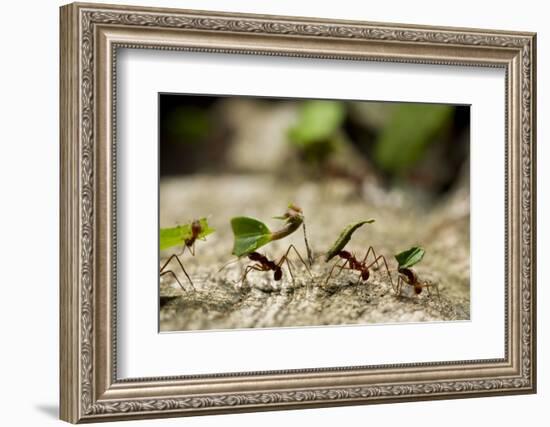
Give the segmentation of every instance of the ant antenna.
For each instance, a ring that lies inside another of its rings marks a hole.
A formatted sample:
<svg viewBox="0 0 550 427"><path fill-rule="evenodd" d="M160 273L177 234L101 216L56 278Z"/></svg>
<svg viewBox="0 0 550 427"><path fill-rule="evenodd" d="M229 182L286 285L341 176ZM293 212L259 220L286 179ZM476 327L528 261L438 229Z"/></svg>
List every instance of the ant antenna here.
<svg viewBox="0 0 550 427"><path fill-rule="evenodd" d="M236 258L234 259L229 261L222 266L218 271L218 273L220 272L224 269L229 265L233 263L237 262L241 259L240 258Z"/></svg>
<svg viewBox="0 0 550 427"><path fill-rule="evenodd" d="M310 268L312 266L314 261L314 257L310 247L309 244L307 236L306 226L305 219L302 224L303 228L305 247L306 245L307 257Z"/></svg>

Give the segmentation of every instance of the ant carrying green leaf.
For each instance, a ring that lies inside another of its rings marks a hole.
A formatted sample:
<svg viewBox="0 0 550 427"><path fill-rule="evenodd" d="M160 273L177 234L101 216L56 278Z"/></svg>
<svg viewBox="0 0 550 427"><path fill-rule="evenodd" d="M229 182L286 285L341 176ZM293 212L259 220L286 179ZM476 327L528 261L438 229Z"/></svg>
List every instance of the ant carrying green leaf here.
<svg viewBox="0 0 550 427"><path fill-rule="evenodd" d="M195 290L192 280L185 269L179 257L184 254L186 247L193 257L195 254L195 244L197 239L204 240L206 236L216 231L209 226L206 218L200 218L186 224L170 228L164 228L160 229L160 237L159 242L160 250L164 250L176 246L183 244L183 251L179 254L172 254L160 269L159 273L161 277L167 274L171 274L183 290L186 291L184 287L173 270L166 270L169 263L174 259L177 261L181 269L190 283L191 287Z"/></svg>
<svg viewBox="0 0 550 427"><path fill-rule="evenodd" d="M427 289L430 296L431 294L431 288L435 288L437 292L438 298L440 297L439 292L439 288L437 284L432 283L425 281L424 282L420 281L418 275L411 267L413 266L422 260L425 254L425 250L420 247L413 247L394 256L398 263L398 270L399 276L396 291L397 295L401 295L403 283L413 286L415 295L420 295L424 287Z"/></svg>
<svg viewBox="0 0 550 427"><path fill-rule="evenodd" d="M262 222L256 219L248 217L235 217L231 219L231 225L234 235L234 245L232 254L240 258L246 256L254 263L246 267L241 279L242 284L251 270L261 271L273 271L273 277L275 281L280 281L282 277L282 265L286 262L288 270L294 284L294 276L292 272L291 264L288 258L290 251L293 250L304 265L310 276L312 276L308 267L301 255L293 244L289 246L286 252L277 262L270 260L264 255L257 252L259 248L273 241L283 239L294 232L305 223L302 209L290 203L284 215L274 218L286 221L284 227L276 231L272 231ZM308 254L310 253L308 246Z"/></svg>
<svg viewBox="0 0 550 427"><path fill-rule="evenodd" d="M383 255L377 256L374 247L370 246L361 262L351 252L344 250L345 247L350 240L354 232L359 228L365 224L370 224L374 222L374 219L369 219L350 224L342 231L338 238L326 254L325 258L325 262L329 262L333 258L337 256L345 261L341 264L335 263L329 273L325 281L325 286L332 276L335 268L339 268L337 275L340 274L343 269L356 271L360 272L358 283L362 280L366 282L370 276L370 268L375 265L379 268L379 261L382 260L383 262L392 287L393 289L393 283L386 259ZM371 263L367 264L368 255L372 252L374 259Z"/></svg>

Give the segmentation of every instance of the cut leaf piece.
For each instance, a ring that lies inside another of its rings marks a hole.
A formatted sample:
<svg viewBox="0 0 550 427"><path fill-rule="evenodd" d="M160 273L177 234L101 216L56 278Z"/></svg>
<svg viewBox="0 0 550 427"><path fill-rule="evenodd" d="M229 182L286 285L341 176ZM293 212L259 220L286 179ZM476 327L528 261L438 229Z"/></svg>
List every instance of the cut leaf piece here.
<svg viewBox="0 0 550 427"><path fill-rule="evenodd" d="M332 246L327 253L325 257L325 262L327 262L339 253L347 244L350 240L353 233L360 227L365 224L374 222L374 219L369 219L350 224L342 231L338 238Z"/></svg>
<svg viewBox="0 0 550 427"><path fill-rule="evenodd" d="M232 253L239 257L244 256L254 251L268 243L272 240L272 234L268 227L262 222L256 219L248 217L235 217L231 219L231 225L234 235L234 245Z"/></svg>
<svg viewBox="0 0 550 427"><path fill-rule="evenodd" d="M186 240L192 237L192 222L185 224L170 228L160 228L159 241L160 250L164 250L177 245L184 245ZM199 239L203 239L208 235L214 232L216 229L209 227L207 218L202 217L199 221L201 227L201 231L197 237Z"/></svg>
<svg viewBox="0 0 550 427"><path fill-rule="evenodd" d="M422 260L425 253L425 250L421 247L413 247L394 256L399 265L398 268L409 268L416 264Z"/></svg>

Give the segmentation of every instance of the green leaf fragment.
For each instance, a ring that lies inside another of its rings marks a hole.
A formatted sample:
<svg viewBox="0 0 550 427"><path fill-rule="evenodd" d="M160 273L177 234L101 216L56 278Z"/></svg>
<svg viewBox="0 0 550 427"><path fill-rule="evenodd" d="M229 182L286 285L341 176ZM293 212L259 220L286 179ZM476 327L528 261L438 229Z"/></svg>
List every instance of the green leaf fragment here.
<svg viewBox="0 0 550 427"><path fill-rule="evenodd" d="M234 235L234 245L232 253L238 257L243 256L255 251L272 240L272 234L268 227L262 222L256 219L248 217L235 217L231 219L231 225Z"/></svg>
<svg viewBox="0 0 550 427"><path fill-rule="evenodd" d="M205 237L215 232L215 229L209 226L208 222L206 218L202 218L198 221L200 221L201 227L201 231L198 236L198 239L205 239Z"/></svg>
<svg viewBox="0 0 550 427"><path fill-rule="evenodd" d="M374 219L369 219L350 224L342 231L338 238L332 246L327 253L325 257L325 262L327 262L339 253L347 244L350 240L353 233L360 227L365 224L369 224L374 222Z"/></svg>
<svg viewBox="0 0 550 427"><path fill-rule="evenodd" d="M413 266L422 260L425 253L425 250L421 247L413 247L394 256L397 261L399 269L404 268L409 268Z"/></svg>
<svg viewBox="0 0 550 427"><path fill-rule="evenodd" d="M192 237L192 222L178 226L169 228L160 228L159 241L160 250L164 250L174 246L184 245L186 240ZM200 218L199 222L201 226L201 230L197 238L199 239L203 239L216 230L208 225L207 218Z"/></svg>

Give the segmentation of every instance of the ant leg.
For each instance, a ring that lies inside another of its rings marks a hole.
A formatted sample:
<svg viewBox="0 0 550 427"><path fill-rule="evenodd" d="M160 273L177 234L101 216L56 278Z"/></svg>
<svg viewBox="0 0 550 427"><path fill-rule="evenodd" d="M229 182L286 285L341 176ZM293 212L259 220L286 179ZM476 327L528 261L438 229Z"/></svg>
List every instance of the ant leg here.
<svg viewBox="0 0 550 427"><path fill-rule="evenodd" d="M247 266L244 271L244 272L241 277L241 280L239 282L242 284L246 278L248 274L253 268L252 266ZM239 283L237 282L236 282L234 283Z"/></svg>
<svg viewBox="0 0 550 427"><path fill-rule="evenodd" d="M184 243L180 253L179 252L178 256L182 256L185 252L185 248L186 248L188 247L184 244L186 243ZM189 250L188 248L189 252L191 252L190 248ZM192 252L191 255L193 255Z"/></svg>
<svg viewBox="0 0 550 427"><path fill-rule="evenodd" d="M357 282L356 280L355 286L359 286L361 284L362 280L362 273L360 270L358 277Z"/></svg>
<svg viewBox="0 0 550 427"><path fill-rule="evenodd" d="M253 270L258 271L265 271L264 269L257 265L248 265L245 269L244 274L243 274L241 279L240 282L243 283L247 276L249 272Z"/></svg>
<svg viewBox="0 0 550 427"><path fill-rule="evenodd" d="M184 267L178 255L174 254L172 254L161 268L159 274L162 274L164 270L168 264L172 259L176 259L181 269L185 275L194 291L195 290L196 290L192 281L190 277Z"/></svg>
<svg viewBox="0 0 550 427"><path fill-rule="evenodd" d="M342 265L338 273L339 275L341 271L345 269L347 270L354 271L359 271L359 273L356 283L355 281L355 286L356 286L360 285L363 280L362 277L362 271L349 267L345 267L345 265L346 264Z"/></svg>
<svg viewBox="0 0 550 427"><path fill-rule="evenodd" d="M291 266L292 267L293 266L292 262L289 260L288 255L290 248L289 248L286 253L286 254L282 256L276 264L279 267L283 266L281 265L286 262L289 273L292 279L292 282L294 286L295 284L295 278L293 274Z"/></svg>
<svg viewBox="0 0 550 427"><path fill-rule="evenodd" d="M341 273L343 269L349 270L353 270L352 268L348 267L346 267L346 264L348 264L349 260L345 260L345 262L341 265L339 270L338 271L336 275L337 276Z"/></svg>
<svg viewBox="0 0 550 427"><path fill-rule="evenodd" d="M173 277L184 292L186 293L188 292L181 283L174 272L172 270L168 270L161 273L160 273L159 277L163 277L162 276L170 273Z"/></svg>
<svg viewBox="0 0 550 427"><path fill-rule="evenodd" d="M241 259L237 258L232 260L231 260L224 264L218 271L218 273L219 273L224 270L227 266L231 264L239 261Z"/></svg>
<svg viewBox="0 0 550 427"><path fill-rule="evenodd" d="M392 277L387 263L386 258L382 255L381 255L377 257L373 263L369 264L366 268L370 268L373 264L378 262L378 261L380 258L383 262L388 276L390 280L390 283L393 289L395 290Z"/></svg>
<svg viewBox="0 0 550 427"><path fill-rule="evenodd" d="M295 286L295 278L292 272L291 265L292 265L288 257L285 257L285 259L289 273L291 277L293 285Z"/></svg>
<svg viewBox="0 0 550 427"><path fill-rule="evenodd" d="M366 261L370 252L372 252L374 258L377 259L377 256L375 251L373 247L374 246L369 246L369 247L366 253L364 259L363 257L362 263L364 264ZM376 262L376 267L378 270L379 266L379 265L377 261Z"/></svg>
<svg viewBox="0 0 550 427"><path fill-rule="evenodd" d="M241 277L240 281L242 284L246 278L249 272L255 269L254 266L249 265L245 268L244 272Z"/></svg>
<svg viewBox="0 0 550 427"><path fill-rule="evenodd" d="M163 265L160 269L160 272L158 273L162 273L163 271L173 258L178 256L176 254L172 254Z"/></svg>
<svg viewBox="0 0 550 427"><path fill-rule="evenodd" d="M348 262L348 260L344 260L346 261L340 266L338 264L338 262L335 263L331 269L325 281L324 286L326 286L327 285L329 280L332 276L334 270L337 266L340 267L340 269L338 273L335 275L339 275L344 268L345 266Z"/></svg>
<svg viewBox="0 0 550 427"><path fill-rule="evenodd" d="M187 278L190 284L194 291L196 290L192 281L189 275L185 269L179 257L176 256L176 260L178 263L181 269Z"/></svg>
<svg viewBox="0 0 550 427"><path fill-rule="evenodd" d="M347 259L340 267L339 265L340 268L336 276L340 274L342 270L359 271L359 273L360 273L357 281L355 284L355 285L359 285L361 283L362 279L362 271L355 268L350 267L346 267L346 263L349 261Z"/></svg>
<svg viewBox="0 0 550 427"><path fill-rule="evenodd" d="M295 246L291 244L288 249L284 256L282 257L277 265L282 265L282 263L288 256L291 250L293 249L296 254L305 267L307 271L311 278L313 278L313 276L310 270L300 254L297 250Z"/></svg>
<svg viewBox="0 0 550 427"><path fill-rule="evenodd" d="M399 275L397 285L395 289L395 292L397 296L401 296L402 285L403 283L403 279Z"/></svg>
<svg viewBox="0 0 550 427"><path fill-rule="evenodd" d="M429 295L431 296L431 289L432 287L436 289L437 293L438 300L439 298L440 300L440 295L439 288L438 284L425 284L421 287L425 287L427 290Z"/></svg>

